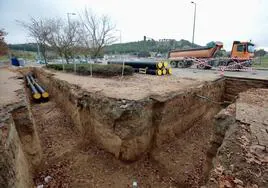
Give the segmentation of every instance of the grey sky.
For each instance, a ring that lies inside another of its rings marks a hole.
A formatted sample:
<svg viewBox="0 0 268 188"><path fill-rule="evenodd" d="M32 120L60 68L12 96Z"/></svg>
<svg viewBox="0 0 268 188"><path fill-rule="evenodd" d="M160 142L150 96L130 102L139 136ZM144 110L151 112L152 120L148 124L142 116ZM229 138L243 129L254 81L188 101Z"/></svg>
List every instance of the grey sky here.
<svg viewBox="0 0 268 188"><path fill-rule="evenodd" d="M30 16L37 17L53 17L58 16L67 19L66 12L80 12L86 6L98 14L108 14L116 25L118 29L122 31L122 38L123 42L142 40L143 35L156 39L166 38L179 40L184 39L191 41L192 34L193 14L194 6L190 2L191 0L103 0L0 0L0 27L5 29L9 34L7 38L8 43L21 43L33 41L27 35L26 31L16 24L15 19L27 21ZM197 13L195 42L204 46L208 41L221 41L225 44L225 49L230 50L231 46L233 40L251 40L258 46L268 50L268 0L194 0L197 4ZM78 19L78 16L72 16L71 19Z"/></svg>

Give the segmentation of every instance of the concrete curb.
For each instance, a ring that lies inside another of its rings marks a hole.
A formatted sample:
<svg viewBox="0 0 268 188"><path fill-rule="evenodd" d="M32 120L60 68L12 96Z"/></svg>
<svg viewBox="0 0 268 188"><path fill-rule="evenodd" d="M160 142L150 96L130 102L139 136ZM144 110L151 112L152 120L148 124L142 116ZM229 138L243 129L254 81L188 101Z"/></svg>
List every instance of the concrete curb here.
<svg viewBox="0 0 268 188"><path fill-rule="evenodd" d="M268 71L268 68L255 68L256 70L264 70L264 71ZM253 67L254 68L254 67Z"/></svg>

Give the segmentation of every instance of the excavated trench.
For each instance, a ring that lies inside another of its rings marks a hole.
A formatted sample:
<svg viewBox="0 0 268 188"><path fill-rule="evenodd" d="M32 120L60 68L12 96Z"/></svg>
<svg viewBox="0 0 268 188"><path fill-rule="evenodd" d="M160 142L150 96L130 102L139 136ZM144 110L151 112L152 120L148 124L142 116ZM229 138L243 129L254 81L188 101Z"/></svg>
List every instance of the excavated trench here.
<svg viewBox="0 0 268 188"><path fill-rule="evenodd" d="M171 93L169 97L153 96L137 101L122 99L116 99L89 92L54 77L39 69L33 69L34 73L38 79L49 91L51 97L49 102L40 104L30 104L36 126L36 134L39 138L42 151L42 159L37 166L33 155L28 157L28 161L33 161L33 180L35 185L43 185L47 187L130 187L133 181L137 181L141 187L198 187L206 183L209 172L212 167L212 160L221 144L214 141L215 133L214 116L222 109L234 101L239 93L251 88L268 88L268 81L232 78L225 77L211 82L207 82L195 88L185 90L180 93ZM27 128L27 122L21 126L22 115L20 110L13 113L17 131L25 150L30 147L26 146L37 142L32 142L33 136L22 139L26 135L35 135L31 129Z"/></svg>

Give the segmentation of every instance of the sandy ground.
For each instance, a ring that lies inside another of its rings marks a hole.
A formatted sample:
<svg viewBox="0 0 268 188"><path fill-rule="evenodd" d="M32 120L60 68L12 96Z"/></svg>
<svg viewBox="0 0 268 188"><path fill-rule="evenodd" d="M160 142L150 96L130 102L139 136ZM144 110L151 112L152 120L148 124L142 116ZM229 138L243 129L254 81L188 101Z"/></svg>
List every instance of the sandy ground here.
<svg viewBox="0 0 268 188"><path fill-rule="evenodd" d="M22 86L23 80L20 80L16 77L18 77L18 74L14 72L7 68L0 68L0 106L4 106L10 104L12 104L20 101L17 95L16 91L22 88Z"/></svg>
<svg viewBox="0 0 268 188"><path fill-rule="evenodd" d="M210 76L197 79L195 78L183 78L179 76L171 75L163 76L143 75L139 74L135 74L132 76L127 76L122 79L120 77L106 78L99 78L87 76L81 76L68 73L57 72L53 72L55 77L57 78L79 86L84 89L90 92L97 93L108 97L120 99L139 100L155 95L165 96L172 92L177 92L183 90L187 88L195 87L201 84L205 81L215 80L218 76L208 77Z"/></svg>

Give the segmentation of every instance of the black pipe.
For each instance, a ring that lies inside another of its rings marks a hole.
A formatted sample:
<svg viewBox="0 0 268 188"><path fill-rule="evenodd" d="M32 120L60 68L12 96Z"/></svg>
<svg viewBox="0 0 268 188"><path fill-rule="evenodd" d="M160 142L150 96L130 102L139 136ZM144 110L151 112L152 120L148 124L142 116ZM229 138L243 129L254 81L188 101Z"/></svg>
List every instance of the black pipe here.
<svg viewBox="0 0 268 188"><path fill-rule="evenodd" d="M26 79L29 87L30 87L32 94L33 98L38 100L39 98L40 100L41 96L40 94L34 86L30 79L28 75L26 75Z"/></svg>
<svg viewBox="0 0 268 188"><path fill-rule="evenodd" d="M167 68L166 71L167 69L167 74L172 74L172 68Z"/></svg>
<svg viewBox="0 0 268 188"><path fill-rule="evenodd" d="M33 84L41 94L43 98L48 98L49 96L48 92L45 91L36 81L30 73L29 76L29 77Z"/></svg>
<svg viewBox="0 0 268 188"><path fill-rule="evenodd" d="M152 69L161 68L163 67L163 63L158 61L127 61L120 60L116 61L108 61L107 64L118 64L122 65L124 63L125 65L132 66L134 68L147 68Z"/></svg>
<svg viewBox="0 0 268 188"><path fill-rule="evenodd" d="M162 70L158 69L147 69L146 72L146 74L156 75L161 76L162 74Z"/></svg>
<svg viewBox="0 0 268 188"><path fill-rule="evenodd" d="M147 69L141 70L138 68L134 68L135 73L136 72L149 74L154 75L159 75L159 76L163 74L161 69Z"/></svg>

